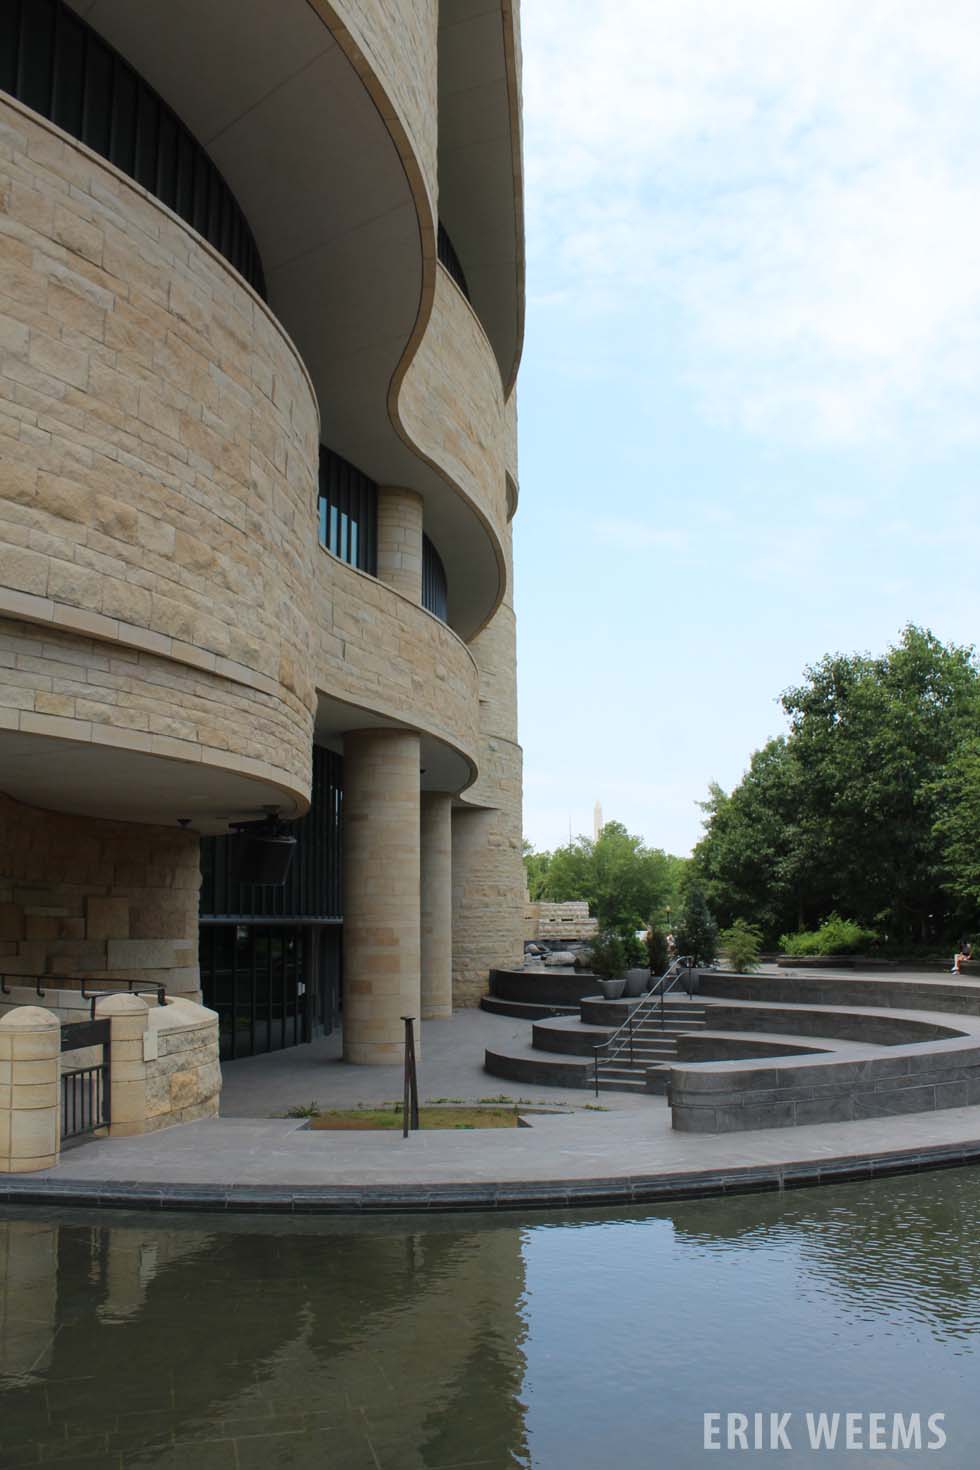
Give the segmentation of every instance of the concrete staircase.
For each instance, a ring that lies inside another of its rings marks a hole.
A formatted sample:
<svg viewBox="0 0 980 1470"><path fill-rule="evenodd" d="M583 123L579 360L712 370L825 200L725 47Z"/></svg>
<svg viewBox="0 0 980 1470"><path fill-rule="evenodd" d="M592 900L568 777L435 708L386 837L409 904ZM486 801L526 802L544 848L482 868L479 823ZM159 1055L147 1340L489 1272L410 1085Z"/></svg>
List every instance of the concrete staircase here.
<svg viewBox="0 0 980 1470"><path fill-rule="evenodd" d="M677 1056L676 1036L705 1027L705 1006L686 998L682 999L673 997L665 999L661 1024L659 1002L643 1005L633 1019L632 1047L628 1032L620 1032L609 1060L600 1060L599 1069L599 1091L641 1092L666 1093L670 1077L670 1064Z"/></svg>

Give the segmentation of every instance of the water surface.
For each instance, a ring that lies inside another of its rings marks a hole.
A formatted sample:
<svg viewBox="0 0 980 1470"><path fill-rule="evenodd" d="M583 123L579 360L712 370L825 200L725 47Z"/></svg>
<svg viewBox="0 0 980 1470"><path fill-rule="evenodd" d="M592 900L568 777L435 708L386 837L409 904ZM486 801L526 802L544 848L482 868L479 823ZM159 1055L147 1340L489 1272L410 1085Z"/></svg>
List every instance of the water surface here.
<svg viewBox="0 0 980 1470"><path fill-rule="evenodd" d="M390 1470L531 1467L535 1470L677 1470L722 1464L814 1465L855 1459L878 1466L932 1465L962 1470L980 1463L980 1170L962 1169L865 1184L687 1203L659 1210L596 1215L305 1220L63 1213L44 1221L26 1208L0 1218L0 1467L44 1464L234 1470L283 1466ZM890 1447L894 1415L921 1415L922 1448L844 1449L842 1423L835 1452L810 1449L805 1415L857 1413L866 1445L872 1412L885 1415L879 1434ZM723 1445L727 1413L746 1413L750 1447L757 1414L786 1414L790 1449L705 1449L703 1415L717 1412ZM939 1413L947 1444L930 1451L927 1417Z"/></svg>

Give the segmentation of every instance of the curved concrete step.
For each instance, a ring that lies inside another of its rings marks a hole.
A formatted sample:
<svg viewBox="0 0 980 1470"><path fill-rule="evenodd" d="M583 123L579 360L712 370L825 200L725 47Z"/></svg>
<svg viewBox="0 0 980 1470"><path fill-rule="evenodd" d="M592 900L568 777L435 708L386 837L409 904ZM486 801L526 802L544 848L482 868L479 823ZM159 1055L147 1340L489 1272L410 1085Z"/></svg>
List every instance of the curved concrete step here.
<svg viewBox="0 0 980 1470"><path fill-rule="evenodd" d="M513 1001L486 995L480 999L481 1009L493 1013L530 1021L550 1017L566 1016L578 1018L578 1005L541 1004Z"/></svg>
<svg viewBox="0 0 980 1470"><path fill-rule="evenodd" d="M576 1017L562 1017L537 1021L532 1028L532 1045L543 1051L593 1058L593 1048L607 1042L612 1033L612 1029L585 1025Z"/></svg>
<svg viewBox="0 0 980 1470"><path fill-rule="evenodd" d="M583 1089L593 1086L593 1064L584 1058L556 1056L528 1047L505 1051L486 1048L484 1066L488 1074L509 1080L539 1085Z"/></svg>

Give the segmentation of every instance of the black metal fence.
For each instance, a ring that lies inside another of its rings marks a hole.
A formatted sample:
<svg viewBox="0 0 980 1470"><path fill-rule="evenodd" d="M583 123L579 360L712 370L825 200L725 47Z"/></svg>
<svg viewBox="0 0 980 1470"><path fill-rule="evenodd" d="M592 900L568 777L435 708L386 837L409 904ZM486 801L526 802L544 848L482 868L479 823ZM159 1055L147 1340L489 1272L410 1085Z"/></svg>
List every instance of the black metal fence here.
<svg viewBox="0 0 980 1470"><path fill-rule="evenodd" d="M102 1047L102 1061L96 1064L61 1070L61 1136L63 1141L87 1135L109 1125L111 1118L110 1091L110 1055L111 1023L107 1020L65 1024L61 1029L61 1054L96 1046Z"/></svg>

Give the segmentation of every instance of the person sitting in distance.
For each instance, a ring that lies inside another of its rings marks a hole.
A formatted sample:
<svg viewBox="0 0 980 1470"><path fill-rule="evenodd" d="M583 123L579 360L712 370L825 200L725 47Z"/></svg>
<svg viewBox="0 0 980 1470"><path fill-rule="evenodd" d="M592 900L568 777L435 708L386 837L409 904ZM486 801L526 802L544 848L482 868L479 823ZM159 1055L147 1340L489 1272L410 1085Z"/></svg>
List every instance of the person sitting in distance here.
<svg viewBox="0 0 980 1470"><path fill-rule="evenodd" d="M955 955L952 968L951 973L961 973L961 966L963 962L972 958L972 947L971 942L966 938L961 941L959 952Z"/></svg>

